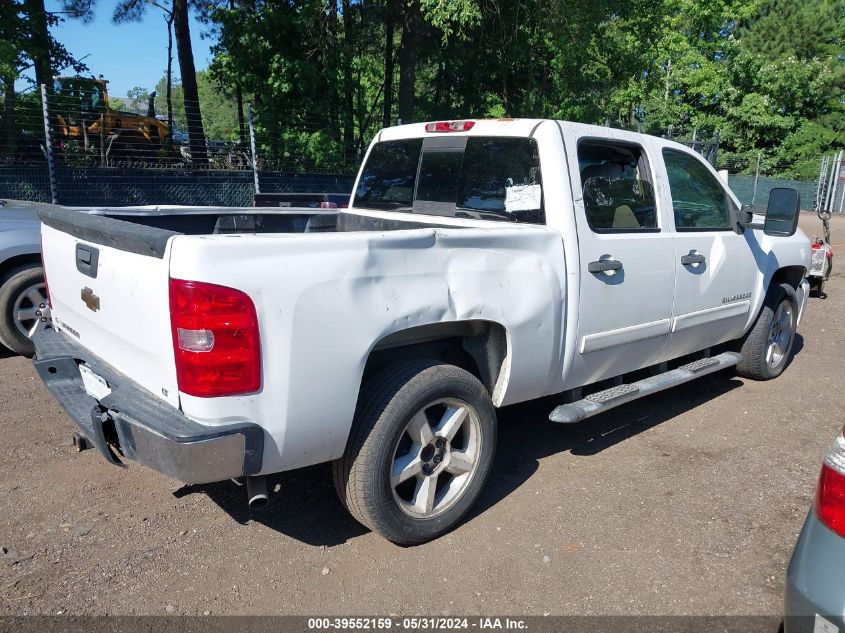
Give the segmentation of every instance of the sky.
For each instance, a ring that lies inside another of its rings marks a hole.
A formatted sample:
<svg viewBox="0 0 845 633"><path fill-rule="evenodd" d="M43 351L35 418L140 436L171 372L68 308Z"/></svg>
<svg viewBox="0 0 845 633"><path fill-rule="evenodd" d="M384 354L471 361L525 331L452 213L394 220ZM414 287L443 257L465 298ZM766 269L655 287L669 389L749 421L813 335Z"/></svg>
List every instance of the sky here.
<svg viewBox="0 0 845 633"><path fill-rule="evenodd" d="M53 37L64 45L77 59L85 57L84 61L94 76L102 75L109 81L108 90L110 96L125 96L128 90L136 86L152 90L165 72L167 61L167 29L161 11L153 7L149 8L142 22L114 25L111 20L114 3L100 1L95 4L95 20L88 25L77 20L67 19L52 30ZM197 71L205 69L210 59L210 41L201 38L202 26L192 16L190 25L193 51ZM174 40L173 57L174 78L179 76L178 59ZM47 11L59 11L59 3L55 0L46 0Z"/></svg>

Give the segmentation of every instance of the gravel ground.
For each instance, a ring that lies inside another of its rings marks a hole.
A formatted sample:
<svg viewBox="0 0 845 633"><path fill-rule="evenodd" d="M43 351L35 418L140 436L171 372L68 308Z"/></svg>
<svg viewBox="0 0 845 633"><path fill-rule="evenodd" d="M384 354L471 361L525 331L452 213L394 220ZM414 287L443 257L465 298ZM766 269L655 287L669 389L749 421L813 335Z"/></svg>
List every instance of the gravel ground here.
<svg viewBox="0 0 845 633"><path fill-rule="evenodd" d="M757 383L719 374L618 409L572 429L547 421L549 405L541 402L501 410L499 451L485 494L466 522L444 538L417 548L397 548L352 521L335 498L328 466L315 467L274 477L271 508L250 517L243 490L230 483L188 487L139 466L121 469L106 464L94 450L75 454L69 442L74 425L44 389L26 358L0 357L0 425L6 438L0 451L0 614L538 614L777 614L781 611L786 562L811 501L823 453L845 421L842 379L845 375L845 277L836 275L828 284L829 299L812 299L802 322L793 363L779 380ZM845 242L845 218L837 218L832 242ZM810 235L820 232L818 220L809 215L801 220Z"/></svg>

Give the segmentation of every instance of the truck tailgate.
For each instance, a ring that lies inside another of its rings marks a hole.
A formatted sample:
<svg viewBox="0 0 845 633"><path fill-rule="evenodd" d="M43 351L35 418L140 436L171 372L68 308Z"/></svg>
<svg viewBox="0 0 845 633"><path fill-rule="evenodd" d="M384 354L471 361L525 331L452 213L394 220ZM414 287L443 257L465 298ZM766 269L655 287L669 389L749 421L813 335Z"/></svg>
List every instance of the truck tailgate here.
<svg viewBox="0 0 845 633"><path fill-rule="evenodd" d="M169 256L168 241L175 233L161 229L151 228L103 216L96 216L63 209L42 211L42 251L51 300L54 327L72 337L82 346L153 394L178 408L178 393L169 312Z"/></svg>

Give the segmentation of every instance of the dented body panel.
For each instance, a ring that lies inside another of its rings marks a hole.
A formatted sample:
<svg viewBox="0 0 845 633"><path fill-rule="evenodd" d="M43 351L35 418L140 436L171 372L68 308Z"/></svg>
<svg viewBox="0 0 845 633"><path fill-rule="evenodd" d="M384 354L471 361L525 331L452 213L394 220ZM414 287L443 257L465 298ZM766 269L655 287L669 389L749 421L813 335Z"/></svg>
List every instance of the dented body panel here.
<svg viewBox="0 0 845 633"><path fill-rule="evenodd" d="M261 419L270 441L265 444L265 465L269 472L313 464L339 457L344 451L367 358L380 341L395 333L424 325L465 321L484 321L501 325L507 333L506 360L494 391L497 406L524 401L559 390L560 345L564 328L565 263L559 234L546 228L502 228L497 230L436 228L382 233L320 234L294 236L180 237L173 240L171 275L237 287L253 297L260 320L265 390L247 397L206 399L182 395L180 404L187 416L210 425L242 419ZM237 264L247 258L259 273L246 280Z"/></svg>

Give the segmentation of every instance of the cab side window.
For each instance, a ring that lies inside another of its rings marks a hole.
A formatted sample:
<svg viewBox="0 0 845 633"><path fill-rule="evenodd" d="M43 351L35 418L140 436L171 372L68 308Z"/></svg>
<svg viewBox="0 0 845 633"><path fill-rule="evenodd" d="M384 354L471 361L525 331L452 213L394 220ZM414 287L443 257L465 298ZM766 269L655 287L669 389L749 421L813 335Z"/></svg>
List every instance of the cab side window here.
<svg viewBox="0 0 845 633"><path fill-rule="evenodd" d="M589 226L595 232L623 232L658 231L654 192L645 153L639 146L605 141L582 140L578 145L578 158L585 212Z"/></svg>
<svg viewBox="0 0 845 633"><path fill-rule="evenodd" d="M693 156L677 150L664 149L663 154L672 200L676 231L732 230L732 226L730 210L732 205L726 191L703 163Z"/></svg>

